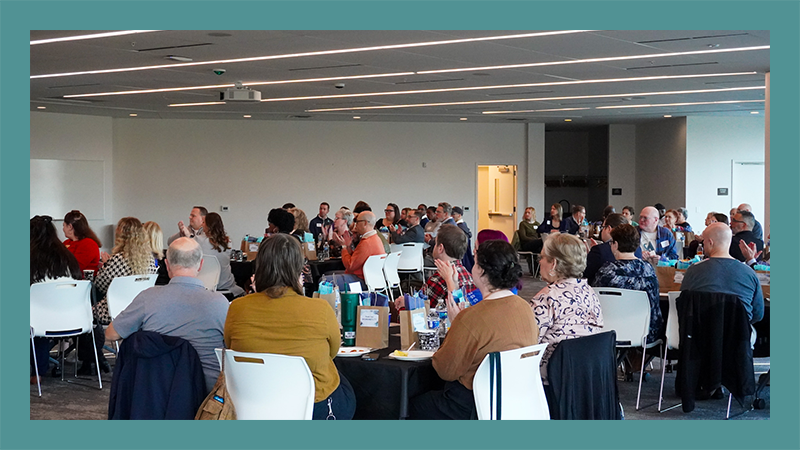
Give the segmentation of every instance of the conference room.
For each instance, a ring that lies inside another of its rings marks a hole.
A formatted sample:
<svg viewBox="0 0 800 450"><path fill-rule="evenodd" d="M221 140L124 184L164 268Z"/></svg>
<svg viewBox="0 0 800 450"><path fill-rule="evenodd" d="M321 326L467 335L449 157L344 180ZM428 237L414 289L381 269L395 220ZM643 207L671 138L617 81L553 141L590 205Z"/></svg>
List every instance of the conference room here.
<svg viewBox="0 0 800 450"><path fill-rule="evenodd" d="M342 205L352 208L361 199L376 208L389 203L412 207L443 202L462 208L464 222L472 230L498 229L511 241L527 207L534 207L543 222L552 205L584 205L589 221L601 220L605 207L642 209L660 202L670 209L685 207L697 235L703 231L702 219L711 211L725 213L745 202L770 235L769 105L770 31L751 30L616 31L612 30L426 31L185 31L30 31L31 215L51 215L63 241L60 219L71 210L80 209L110 254L118 220L128 216L159 223L166 237L178 233L196 204L221 217L235 250L246 236L263 236L269 212L290 201L312 218L323 201L330 205L331 215ZM638 385L621 380L617 384L626 419L724 419L727 397L695 412L660 411L661 358L656 358L642 394L648 407L637 411ZM41 399L31 390L31 418L58 418L57 396L91 396L93 405L86 418L104 418L109 393L94 389L91 377L66 387L54 378L46 381ZM430 361L416 362L413 370L394 360L386 371L417 372L405 379L427 390ZM529 300L547 283L525 268L520 296ZM390 413L407 418L407 391ZM740 417L770 419L768 406ZM769 356L757 358L759 374L769 371ZM357 360L359 371L369 370L369 362ZM99 377L110 386L111 373Z"/></svg>

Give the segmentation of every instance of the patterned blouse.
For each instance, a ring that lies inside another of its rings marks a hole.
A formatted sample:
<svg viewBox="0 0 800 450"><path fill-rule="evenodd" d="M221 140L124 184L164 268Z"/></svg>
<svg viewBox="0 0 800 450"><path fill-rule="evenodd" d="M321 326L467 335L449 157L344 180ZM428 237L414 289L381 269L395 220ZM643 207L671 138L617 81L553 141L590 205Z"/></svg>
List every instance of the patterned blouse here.
<svg viewBox="0 0 800 450"><path fill-rule="evenodd" d="M631 260L618 260L606 262L598 271L593 282L594 287L607 287L643 291L647 293L650 303L650 321L647 342L652 343L658 338L662 324L662 315L660 306L658 278L652 265L639 259Z"/></svg>
<svg viewBox="0 0 800 450"><path fill-rule="evenodd" d="M108 288L115 277L135 275L134 274L127 260L122 253L116 253L105 263L102 266L94 283L97 289L99 298L105 298ZM146 274L154 274L158 273L155 263L155 260L151 258Z"/></svg>
<svg viewBox="0 0 800 450"><path fill-rule="evenodd" d="M603 323L602 314L598 297L585 279L570 278L550 284L544 288L529 301L539 328L539 343L549 343L540 365L543 382L549 384L547 377L547 364L557 344L563 340L581 337L597 333L602 331Z"/></svg>

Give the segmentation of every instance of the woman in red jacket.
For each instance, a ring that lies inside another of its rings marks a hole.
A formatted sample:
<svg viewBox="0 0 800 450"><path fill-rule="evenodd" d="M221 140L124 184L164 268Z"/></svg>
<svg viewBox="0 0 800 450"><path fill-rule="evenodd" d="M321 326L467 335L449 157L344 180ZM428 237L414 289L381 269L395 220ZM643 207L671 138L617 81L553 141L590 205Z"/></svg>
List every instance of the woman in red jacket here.
<svg viewBox="0 0 800 450"><path fill-rule="evenodd" d="M63 232L67 238L64 243L68 250L75 256L79 263L81 271L87 270L91 270L96 273L99 267L100 257L99 247L103 244L90 227L86 218L79 210L73 210L65 215L63 226Z"/></svg>

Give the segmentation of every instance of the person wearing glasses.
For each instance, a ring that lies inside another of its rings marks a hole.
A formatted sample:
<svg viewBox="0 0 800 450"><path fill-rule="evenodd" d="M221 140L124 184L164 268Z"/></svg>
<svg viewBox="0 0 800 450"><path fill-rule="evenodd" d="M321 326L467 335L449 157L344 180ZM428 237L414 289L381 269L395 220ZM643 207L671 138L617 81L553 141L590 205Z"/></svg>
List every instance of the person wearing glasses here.
<svg viewBox="0 0 800 450"><path fill-rule="evenodd" d="M764 247L763 241L755 236L753 230L755 222L755 218L752 213L745 211L738 211L731 219L730 227L733 234L729 252L732 257L743 262L747 261L740 247L740 242L744 242L746 245L755 244L756 252L762 252Z"/></svg>
<svg viewBox="0 0 800 450"><path fill-rule="evenodd" d="M349 291L349 283L360 281L363 289L366 285L364 281L363 265L370 256L386 254L383 243L378 233L374 228L377 219L374 213L370 211L362 211L356 219L354 233L361 237L355 250L350 250L353 238L349 235L343 236L342 261L346 269L344 274L330 275L323 276L323 280L336 282L341 292Z"/></svg>
<svg viewBox="0 0 800 450"><path fill-rule="evenodd" d="M586 267L584 271L584 277L592 284L598 271L605 263L617 260L611 248L612 239L611 234L611 230L620 225L629 223L622 214L612 213L605 220L602 226L600 234L602 242L592 246L588 253ZM642 255L641 249L637 247L634 253L635 257L641 259Z"/></svg>
<svg viewBox="0 0 800 450"><path fill-rule="evenodd" d="M398 223L400 220L400 213L398 205L394 203L389 203L385 209L384 208L385 217L378 221L375 226L376 230L380 231L381 228L386 228L387 233L388 232L399 227Z"/></svg>
<svg viewBox="0 0 800 450"><path fill-rule="evenodd" d="M673 260L678 258L677 252L675 248L676 242L672 233L669 229L658 225L660 219L659 210L655 207L651 206L647 206L640 211L638 232L640 233L640 245L643 257L649 261L654 261L660 258Z"/></svg>

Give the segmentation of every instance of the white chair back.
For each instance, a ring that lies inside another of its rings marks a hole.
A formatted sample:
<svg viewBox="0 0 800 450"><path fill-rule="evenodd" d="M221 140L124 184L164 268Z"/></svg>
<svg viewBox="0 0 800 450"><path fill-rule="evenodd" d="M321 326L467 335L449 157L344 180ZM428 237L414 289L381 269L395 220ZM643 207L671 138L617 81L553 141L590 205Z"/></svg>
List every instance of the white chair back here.
<svg viewBox="0 0 800 450"><path fill-rule="evenodd" d="M107 292L107 297L109 312L112 320L129 305L138 294L144 290L154 286L157 278L156 274L148 274L146 275L136 275L120 277L115 277L112 281Z"/></svg>
<svg viewBox="0 0 800 450"><path fill-rule="evenodd" d="M313 377L304 358L300 357L263 353L248 353L225 350L225 366L226 386L236 411L237 419L242 420L311 420L315 394L315 385ZM217 354L221 353L222 349L216 349Z"/></svg>
<svg viewBox="0 0 800 450"><path fill-rule="evenodd" d="M614 330L616 333L617 347L646 347L646 341L649 329L650 315L650 303L646 292L615 288L595 288L601 305L604 331Z"/></svg>
<svg viewBox="0 0 800 450"><path fill-rule="evenodd" d="M423 243L406 243L404 244L393 244L391 251L394 252L402 252L397 267L398 271L407 272L421 272L423 269Z"/></svg>
<svg viewBox="0 0 800 450"><path fill-rule="evenodd" d="M61 279L53 281L37 283L30 286L30 325L33 329L35 337L62 337L79 335L91 331L93 326L93 319L90 296L91 283L86 280Z"/></svg>
<svg viewBox="0 0 800 450"><path fill-rule="evenodd" d="M203 261L202 266L197 278L201 280L205 288L211 291L216 291L217 286L219 281L221 268L216 256L208 254L204 254L202 260Z"/></svg>
<svg viewBox="0 0 800 450"><path fill-rule="evenodd" d="M369 256L363 266L364 279L368 288L369 292L375 292L381 290L385 291L387 286L383 270L387 256L387 254Z"/></svg>
<svg viewBox="0 0 800 450"><path fill-rule="evenodd" d="M671 349L679 349L680 339L678 316L676 304L676 300L680 295L681 291L670 291L668 293L669 311L666 323L666 329L665 333L667 342L667 347Z"/></svg>
<svg viewBox="0 0 800 450"><path fill-rule="evenodd" d="M399 261L403 251L396 251L388 254L385 260L383 270L387 285L390 289L400 288L400 279L397 270Z"/></svg>
<svg viewBox="0 0 800 450"><path fill-rule="evenodd" d="M489 354L484 359L477 370L473 383L473 390L477 412L479 420L490 420L492 411L496 408L498 397L501 403L501 420L549 420L549 410L542 383L540 371L540 363L548 344L544 343L517 349L500 352L501 382L501 392L496 391L490 403L490 375L491 367Z"/></svg>

